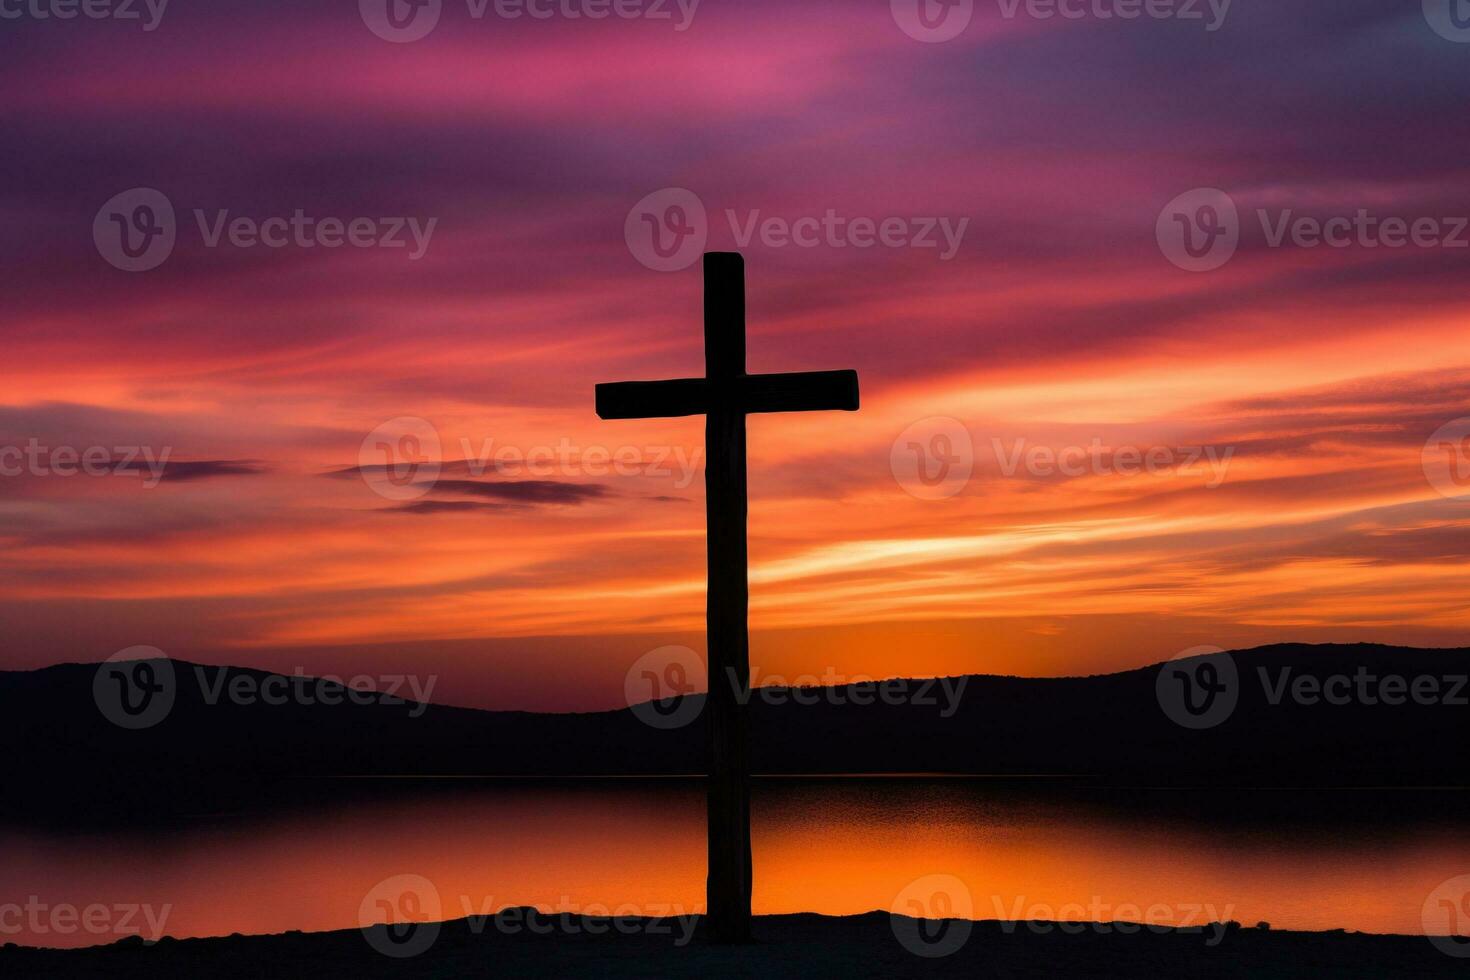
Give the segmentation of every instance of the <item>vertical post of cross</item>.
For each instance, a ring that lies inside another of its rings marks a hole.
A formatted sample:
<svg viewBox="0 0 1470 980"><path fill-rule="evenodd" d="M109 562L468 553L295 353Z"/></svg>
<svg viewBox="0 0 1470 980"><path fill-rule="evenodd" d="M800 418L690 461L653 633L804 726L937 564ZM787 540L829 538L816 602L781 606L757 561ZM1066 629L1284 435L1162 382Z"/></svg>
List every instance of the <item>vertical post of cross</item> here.
<svg viewBox="0 0 1470 980"><path fill-rule="evenodd" d="M750 844L750 788L748 758L748 725L744 694L749 688L748 626L746 420L738 385L745 374L745 290L743 257L737 253L711 253L704 255L704 315L706 372L711 394L706 422L708 701L709 772L707 794L709 833L707 911L713 940L732 943L749 941L751 926L752 862Z"/></svg>
<svg viewBox="0 0 1470 980"><path fill-rule="evenodd" d="M747 702L749 697L746 415L756 413L859 410L859 391L857 371L844 370L747 375L745 368L745 300L743 259L738 253L709 253L704 256L706 377L597 384L596 413L603 419L675 418L706 414L706 477L708 561L707 622L708 652L708 691L705 716L708 733L708 868L706 926L711 939L729 944L750 941L752 878Z"/></svg>

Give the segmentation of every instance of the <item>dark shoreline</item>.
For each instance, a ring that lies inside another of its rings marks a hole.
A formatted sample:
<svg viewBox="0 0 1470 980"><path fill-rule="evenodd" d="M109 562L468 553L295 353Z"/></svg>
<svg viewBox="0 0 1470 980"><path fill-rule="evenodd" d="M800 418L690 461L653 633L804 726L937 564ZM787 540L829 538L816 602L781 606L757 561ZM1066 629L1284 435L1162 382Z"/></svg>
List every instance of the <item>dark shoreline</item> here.
<svg viewBox="0 0 1470 980"><path fill-rule="evenodd" d="M1332 932L1316 933L1259 930L1230 924L1188 929L1145 927L1127 934L1112 924L922 921L875 912L857 916L782 915L757 917L755 944L743 947L715 947L668 921L542 917L550 931L506 930L464 919L443 923L424 952L402 958L383 954L368 939L391 948L383 928L319 933L163 941L150 945L137 938L82 950L52 950L7 946L0 950L0 976L15 978L310 977L314 980L394 978L575 977L757 977L766 980L789 977L1038 977L1077 976L1132 977L1464 977L1467 960L1444 953L1427 937ZM947 956L923 956L914 950L933 952L949 942Z"/></svg>

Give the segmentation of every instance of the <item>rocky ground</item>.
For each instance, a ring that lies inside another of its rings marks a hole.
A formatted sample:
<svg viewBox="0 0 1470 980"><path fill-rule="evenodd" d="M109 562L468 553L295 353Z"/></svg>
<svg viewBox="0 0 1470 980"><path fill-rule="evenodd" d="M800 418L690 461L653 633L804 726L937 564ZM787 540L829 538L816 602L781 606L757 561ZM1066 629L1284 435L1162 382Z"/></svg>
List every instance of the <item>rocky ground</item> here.
<svg viewBox="0 0 1470 980"><path fill-rule="evenodd" d="M7 946L0 950L0 978L25 978L309 978L313 980L393 978L577 977L799 978L994 977L1466 977L1470 961L1442 951L1426 938L1345 933L1305 933L1214 927L1204 931L1058 927L1051 923L927 922L872 913L853 917L798 915L759 917L756 942L746 947L718 947L688 935L678 924L639 920L542 919L538 931L500 927L496 921L459 920L391 941L384 930L164 941L148 946L138 939L82 950L50 950Z"/></svg>

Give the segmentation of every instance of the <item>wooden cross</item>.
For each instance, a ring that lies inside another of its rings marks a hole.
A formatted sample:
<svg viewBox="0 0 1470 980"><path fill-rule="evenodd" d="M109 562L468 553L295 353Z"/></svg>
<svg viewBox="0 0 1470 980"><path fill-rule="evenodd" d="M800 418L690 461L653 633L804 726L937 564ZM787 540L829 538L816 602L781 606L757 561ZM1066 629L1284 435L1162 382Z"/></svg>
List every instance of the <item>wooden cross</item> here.
<svg viewBox="0 0 1470 980"><path fill-rule="evenodd" d="M745 374L745 300L743 259L739 253L706 253L703 258L706 378L597 384L595 409L602 420L706 415L706 496L708 553L707 628L708 671L707 728L709 734L707 919L712 938L719 942L747 942L750 938L752 877L751 866L746 696L749 687L748 624L746 414L754 413L830 410L856 411L859 406L858 377L853 370L752 375Z"/></svg>

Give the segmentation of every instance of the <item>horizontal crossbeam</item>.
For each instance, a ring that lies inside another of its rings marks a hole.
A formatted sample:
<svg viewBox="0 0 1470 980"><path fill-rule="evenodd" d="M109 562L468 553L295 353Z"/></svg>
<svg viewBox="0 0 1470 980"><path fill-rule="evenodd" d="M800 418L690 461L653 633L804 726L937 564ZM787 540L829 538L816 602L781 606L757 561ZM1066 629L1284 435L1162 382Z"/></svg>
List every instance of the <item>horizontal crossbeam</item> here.
<svg viewBox="0 0 1470 980"><path fill-rule="evenodd" d="M679 417L707 414L714 408L751 414L834 410L857 411L859 407L858 377L855 370L744 375L714 384L703 378L677 379L657 381L603 383L597 385L595 403L598 416L604 420Z"/></svg>
<svg viewBox="0 0 1470 980"><path fill-rule="evenodd" d="M691 416L705 414L708 404L707 381L701 378L671 380L598 383L595 389L595 404L597 415L603 420Z"/></svg>
<svg viewBox="0 0 1470 980"><path fill-rule="evenodd" d="M854 369L829 371L764 374L746 376L740 380L741 395L746 413L802 412L807 411L857 411L859 407L858 375Z"/></svg>

